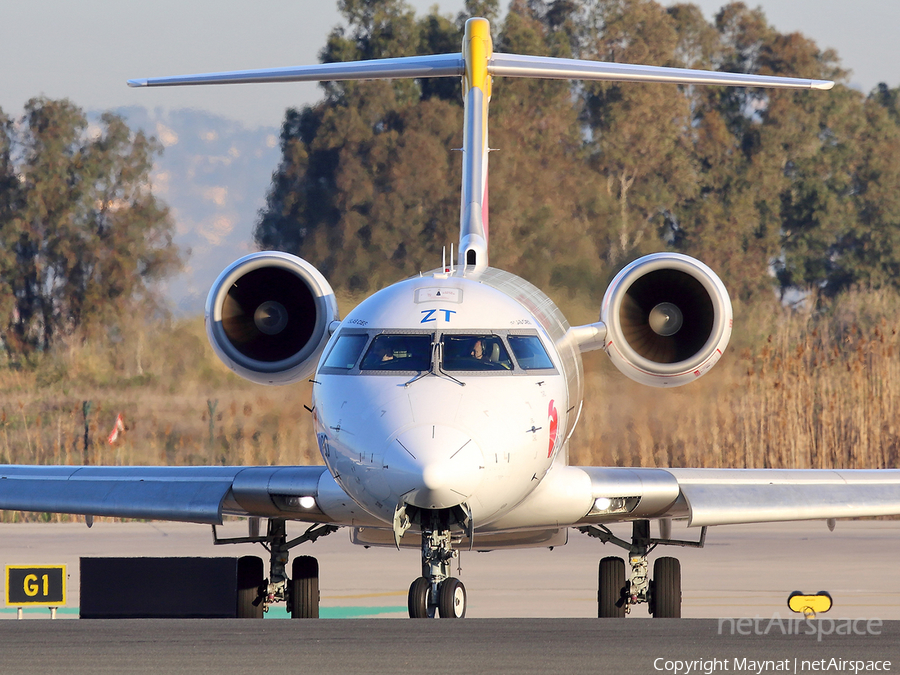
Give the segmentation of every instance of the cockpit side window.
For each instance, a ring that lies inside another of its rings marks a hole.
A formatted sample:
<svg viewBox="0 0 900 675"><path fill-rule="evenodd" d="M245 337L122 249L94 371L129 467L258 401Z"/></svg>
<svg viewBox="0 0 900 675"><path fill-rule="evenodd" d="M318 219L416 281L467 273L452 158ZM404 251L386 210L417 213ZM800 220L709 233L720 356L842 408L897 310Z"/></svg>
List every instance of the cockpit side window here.
<svg viewBox="0 0 900 675"><path fill-rule="evenodd" d="M520 367L525 370L542 369L550 369L554 368L553 364L543 345L538 337L533 335L509 335L508 338L510 346Z"/></svg>
<svg viewBox="0 0 900 675"><path fill-rule="evenodd" d="M367 334L345 334L339 336L335 344L323 365L326 368L333 368L345 370L351 370L357 362L368 339Z"/></svg>
<svg viewBox="0 0 900 675"><path fill-rule="evenodd" d="M381 334L374 338L360 366L360 371L375 370L424 371L431 369L431 354L432 336L428 334L405 335L401 334Z"/></svg>
<svg viewBox="0 0 900 675"><path fill-rule="evenodd" d="M442 368L448 371L477 371L512 370L512 362L502 340L496 335L469 335L445 334L442 336L443 352Z"/></svg>

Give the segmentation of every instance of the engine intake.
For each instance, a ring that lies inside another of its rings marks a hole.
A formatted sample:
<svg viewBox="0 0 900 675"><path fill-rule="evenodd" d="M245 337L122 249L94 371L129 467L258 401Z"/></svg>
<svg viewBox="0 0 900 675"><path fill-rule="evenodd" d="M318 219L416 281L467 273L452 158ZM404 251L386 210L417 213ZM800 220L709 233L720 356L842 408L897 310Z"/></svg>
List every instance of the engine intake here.
<svg viewBox="0 0 900 675"><path fill-rule="evenodd" d="M283 252L261 252L248 255L233 263L219 276L210 291L206 306L206 327L209 340L220 359L236 373L249 380L264 384L287 384L308 377L313 371L329 337L329 326L338 316L337 305L332 288L314 266L298 257Z"/></svg>
<svg viewBox="0 0 900 675"><path fill-rule="evenodd" d="M703 263L682 254L670 253L657 253L640 258L623 269L610 284L603 301L601 319L607 330L605 349L618 369L632 379L644 384L661 387L682 385L702 375L719 360L730 338L733 318L730 300L724 285L715 273Z"/></svg>

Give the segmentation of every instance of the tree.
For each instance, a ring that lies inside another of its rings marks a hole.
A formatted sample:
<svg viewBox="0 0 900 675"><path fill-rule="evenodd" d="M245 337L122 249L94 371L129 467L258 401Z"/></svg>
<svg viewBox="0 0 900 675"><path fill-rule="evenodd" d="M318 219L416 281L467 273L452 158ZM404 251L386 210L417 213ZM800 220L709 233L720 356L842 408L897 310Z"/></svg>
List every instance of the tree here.
<svg viewBox="0 0 900 675"><path fill-rule="evenodd" d="M676 85L591 83L585 86L585 121L591 131L592 165L602 179L602 185L617 202L616 224L601 243L610 264L619 264L650 247L654 249L658 246L652 223L695 190L696 177L689 150L690 111L689 100ZM678 36L673 18L657 3L644 0L600 0L591 4L588 21L593 39L586 42L581 57L604 61L669 66L675 65Z"/></svg>
<svg viewBox="0 0 900 675"><path fill-rule="evenodd" d="M639 84L582 83L506 78L494 79L490 141L491 261L543 287L558 287L596 297L617 269L639 254L670 248L701 258L718 270L738 304L778 302L777 294L809 289L832 295L854 284L893 285L900 267L895 196L900 194L896 166L897 92L882 84L867 100L841 85L846 76L835 53L798 34L781 34L769 25L762 11L736 1L723 7L711 24L693 4L664 7L652 0L514 0L494 39L496 51L836 80L840 83L833 92ZM368 290L431 266L439 259L441 245L455 241L458 206L461 112L459 82L451 79L328 84L324 102L301 111L288 111L282 133L283 156L254 236L262 248L282 248L313 260L339 289ZM434 13L419 20L401 0L346 0L341 4L348 26L334 30L321 58L338 60L458 51L466 12L453 21ZM470 0L467 13L495 12L496 2Z"/></svg>
<svg viewBox="0 0 900 675"><path fill-rule="evenodd" d="M283 157L253 236L259 246L290 251L313 260L337 287L363 291L393 281L400 275L416 273L424 262L438 265L441 244L454 241L458 211L459 154L453 150L461 145L461 110L458 82L396 80L389 82L339 82L326 85L327 99L316 106L287 112L281 138ZM333 31L320 58L327 62L447 51L449 44L459 44L458 25L435 14L419 22L406 4L397 0L346 0L340 4L349 26Z"/></svg>
<svg viewBox="0 0 900 675"><path fill-rule="evenodd" d="M605 279L597 247L597 228L610 208L610 201L593 190L591 171L586 167L578 105L573 105L572 89L567 82L549 80L498 78L493 81L489 145L498 150L490 154L491 264L508 269L541 287L555 286L576 294L584 291L597 293ZM576 8L567 3L513 2L494 46L497 51L570 57L575 47Z"/></svg>
<svg viewBox="0 0 900 675"><path fill-rule="evenodd" d="M85 114L71 102L36 98L28 102L17 131L7 124L0 149L0 241L4 253L0 265L1 310L5 328L1 344L12 357L49 350L60 337L79 333L85 337L107 331L122 317L151 306L155 299L151 283L180 267L179 253L172 242L173 225L164 206L158 203L150 191L148 177L158 146L140 132L132 133L120 117L104 113L98 128L90 128Z"/></svg>

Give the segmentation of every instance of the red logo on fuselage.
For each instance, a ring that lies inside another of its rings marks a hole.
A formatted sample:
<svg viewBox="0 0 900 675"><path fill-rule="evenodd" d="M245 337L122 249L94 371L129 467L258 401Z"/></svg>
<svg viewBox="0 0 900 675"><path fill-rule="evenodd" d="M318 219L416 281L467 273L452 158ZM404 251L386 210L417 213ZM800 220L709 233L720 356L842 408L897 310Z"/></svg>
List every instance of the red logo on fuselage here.
<svg viewBox="0 0 900 675"><path fill-rule="evenodd" d="M548 458L552 456L557 436L558 422L558 413L553 400L551 400L549 404L548 417L549 415L549 441Z"/></svg>

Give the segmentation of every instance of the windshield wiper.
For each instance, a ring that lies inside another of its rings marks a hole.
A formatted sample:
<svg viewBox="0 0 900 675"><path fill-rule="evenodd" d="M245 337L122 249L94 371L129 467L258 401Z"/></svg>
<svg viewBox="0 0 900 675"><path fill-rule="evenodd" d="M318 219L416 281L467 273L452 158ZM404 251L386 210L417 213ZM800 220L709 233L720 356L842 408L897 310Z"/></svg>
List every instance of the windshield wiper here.
<svg viewBox="0 0 900 675"><path fill-rule="evenodd" d="M443 355L443 343L439 341L432 342L432 354L430 367L428 371L422 371L403 385L406 387L430 374L438 377L443 377L452 381L461 386L467 385L448 373L441 367Z"/></svg>

